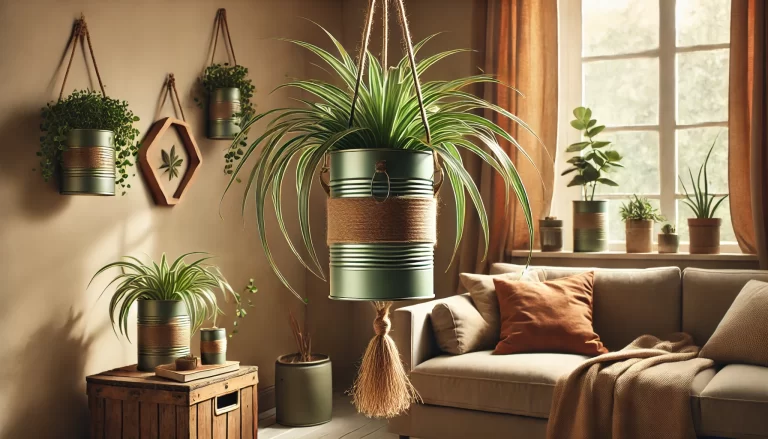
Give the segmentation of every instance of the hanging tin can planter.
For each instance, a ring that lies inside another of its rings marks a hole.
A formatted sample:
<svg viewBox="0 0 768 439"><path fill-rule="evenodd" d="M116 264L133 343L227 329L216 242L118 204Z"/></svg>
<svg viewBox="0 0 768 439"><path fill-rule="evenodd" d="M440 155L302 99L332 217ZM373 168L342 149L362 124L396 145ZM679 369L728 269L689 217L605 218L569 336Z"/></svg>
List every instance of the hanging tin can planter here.
<svg viewBox="0 0 768 439"><path fill-rule="evenodd" d="M190 320L185 303L181 301L169 300L138 300L138 369L142 371L153 371L158 365L174 363L177 358L190 355L190 348L189 344L191 332L190 327Z"/></svg>
<svg viewBox="0 0 768 439"><path fill-rule="evenodd" d="M67 133L66 142L67 147L62 154L61 179L60 193L70 195L94 195L115 196L115 160L114 135L112 131L92 129L72 129Z"/></svg>
<svg viewBox="0 0 768 439"><path fill-rule="evenodd" d="M212 139L234 139L240 131L240 114L241 110L240 91L238 88L218 88L209 94L208 113L208 137Z"/></svg>
<svg viewBox="0 0 768 439"><path fill-rule="evenodd" d="M335 151L330 154L331 162L328 207L328 244L330 248L330 295L331 299L388 301L410 299L427 299L433 297L434 246L436 242L436 203L433 186L434 167L432 154L428 152L393 149L359 149Z"/></svg>
<svg viewBox="0 0 768 439"><path fill-rule="evenodd" d="M227 345L226 332L225 328L205 328L200 330L200 344L201 360L203 365L224 364L226 361L226 355Z"/></svg>

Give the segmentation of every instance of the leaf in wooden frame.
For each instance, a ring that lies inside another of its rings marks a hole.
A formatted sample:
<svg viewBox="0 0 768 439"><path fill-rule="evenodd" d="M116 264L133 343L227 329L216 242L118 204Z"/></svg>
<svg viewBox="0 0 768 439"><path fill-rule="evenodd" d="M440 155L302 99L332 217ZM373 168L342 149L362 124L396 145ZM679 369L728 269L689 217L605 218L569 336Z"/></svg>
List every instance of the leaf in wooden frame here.
<svg viewBox="0 0 768 439"><path fill-rule="evenodd" d="M159 169L165 169L164 173L169 173L169 181L179 176L178 169L181 165L183 163L183 159L179 158L176 154L175 149L175 145L173 145L170 150L170 154L164 150L161 150L162 164Z"/></svg>

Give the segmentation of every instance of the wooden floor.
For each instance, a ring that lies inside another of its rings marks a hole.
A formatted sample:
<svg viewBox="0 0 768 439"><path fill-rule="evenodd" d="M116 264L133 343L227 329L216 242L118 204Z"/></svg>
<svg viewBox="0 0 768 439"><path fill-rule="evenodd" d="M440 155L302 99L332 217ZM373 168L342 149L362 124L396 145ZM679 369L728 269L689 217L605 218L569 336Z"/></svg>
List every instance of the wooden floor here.
<svg viewBox="0 0 768 439"><path fill-rule="evenodd" d="M387 431L387 421L371 419L357 413L349 397L337 394L334 398L333 418L330 422L319 426L299 428L286 427L276 423L274 408L260 415L258 439L271 439L275 438L284 439L364 439L398 439L398 436Z"/></svg>

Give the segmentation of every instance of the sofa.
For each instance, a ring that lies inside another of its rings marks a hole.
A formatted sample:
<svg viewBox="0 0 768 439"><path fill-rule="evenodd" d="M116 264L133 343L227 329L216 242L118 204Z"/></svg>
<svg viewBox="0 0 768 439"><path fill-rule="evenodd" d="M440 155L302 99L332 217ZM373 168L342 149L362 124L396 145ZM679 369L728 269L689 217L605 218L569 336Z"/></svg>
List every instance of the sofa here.
<svg viewBox="0 0 768 439"><path fill-rule="evenodd" d="M555 384L558 378L569 373L588 357L578 355L551 353L492 355L491 351L472 352L460 355L446 355L440 351L431 329L430 316L437 300L397 309L393 314L393 336L411 379L424 403L412 405L408 413L390 420L389 431L404 438L441 439L544 438ZM642 269L604 269L553 267L531 267L543 271L547 280L595 269L593 316L594 328L609 350L619 350L642 334L662 335L682 331L691 334L699 347L705 344L744 285L752 279L768 282L768 271L744 270L712 270L670 267ZM748 438L768 438L768 368L750 365L728 364L705 370L695 377L691 390L691 403L693 420L698 437ZM494 264L490 274L521 272L525 267L511 264ZM438 301L458 300L456 295Z"/></svg>

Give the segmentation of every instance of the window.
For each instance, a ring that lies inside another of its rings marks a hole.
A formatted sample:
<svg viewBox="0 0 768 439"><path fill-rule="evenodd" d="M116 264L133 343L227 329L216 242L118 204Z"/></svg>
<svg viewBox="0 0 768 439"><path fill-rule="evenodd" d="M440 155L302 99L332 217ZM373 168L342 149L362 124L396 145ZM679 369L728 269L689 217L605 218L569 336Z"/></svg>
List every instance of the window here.
<svg viewBox="0 0 768 439"><path fill-rule="evenodd" d="M619 187L598 186L595 199L609 199L609 233L613 250L623 250L624 226L619 217L619 207L634 193L647 197L677 228L683 242L688 241L687 218L693 214L680 200L685 197L678 176L690 191L688 166L696 173L712 143L717 140L708 168L712 190L719 194L727 194L728 91L730 0L560 0L561 41L560 144L566 145L580 140L578 132L569 126L572 109L580 105L589 106L599 123L607 126L601 137L611 141L623 157L624 169L611 175ZM721 234L724 251L738 251L730 219L730 212L726 200L716 214L724 219ZM578 187L573 193L570 187L563 196L556 197L558 216L570 221L570 200L578 199ZM559 167L571 154L561 153L557 163ZM557 191L564 187L567 182L564 178L557 181Z"/></svg>

